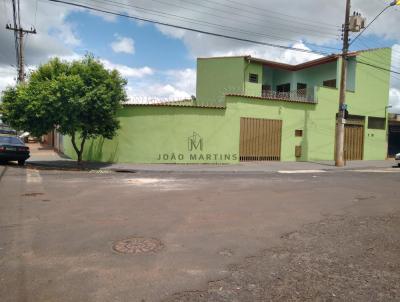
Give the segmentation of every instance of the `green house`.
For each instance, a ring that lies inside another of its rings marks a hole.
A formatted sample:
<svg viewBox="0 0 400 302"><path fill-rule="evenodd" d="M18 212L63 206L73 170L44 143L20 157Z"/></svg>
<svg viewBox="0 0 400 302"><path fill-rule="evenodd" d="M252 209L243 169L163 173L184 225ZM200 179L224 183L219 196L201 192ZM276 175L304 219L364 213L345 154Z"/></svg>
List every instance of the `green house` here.
<svg viewBox="0 0 400 302"><path fill-rule="evenodd" d="M150 163L237 163L241 161L308 161L333 160L336 114L338 109L339 93L338 89L341 69L341 56L333 55L297 65L284 64L247 56L208 58L199 58L197 62L197 77L196 100L158 104L125 104L118 114L122 126L114 140L97 139L89 143L84 156L86 160L111 162ZM348 118L345 127L345 156L347 160L384 160L387 154L387 107L389 98L391 55L391 49L384 48L350 53L348 60L347 89ZM74 158L74 153L68 139L64 139L64 152Z"/></svg>

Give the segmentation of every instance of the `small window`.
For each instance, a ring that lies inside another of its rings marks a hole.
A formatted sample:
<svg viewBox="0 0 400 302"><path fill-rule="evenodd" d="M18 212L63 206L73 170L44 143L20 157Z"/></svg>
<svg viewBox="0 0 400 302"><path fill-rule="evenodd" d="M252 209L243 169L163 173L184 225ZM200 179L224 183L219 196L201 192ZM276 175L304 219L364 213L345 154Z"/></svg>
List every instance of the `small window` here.
<svg viewBox="0 0 400 302"><path fill-rule="evenodd" d="M368 129L376 129L383 130L387 127L385 127L386 123L386 119L384 118L372 117L368 117Z"/></svg>
<svg viewBox="0 0 400 302"><path fill-rule="evenodd" d="M250 73L249 76L249 82L254 83L258 83L258 74L256 74Z"/></svg>
<svg viewBox="0 0 400 302"><path fill-rule="evenodd" d="M295 136L298 137L302 137L303 135L303 130L301 130L297 129L296 131L295 129Z"/></svg>
<svg viewBox="0 0 400 302"><path fill-rule="evenodd" d="M336 79L331 79L333 80L329 80L323 81L323 86L325 87L336 88L337 84L336 83Z"/></svg>

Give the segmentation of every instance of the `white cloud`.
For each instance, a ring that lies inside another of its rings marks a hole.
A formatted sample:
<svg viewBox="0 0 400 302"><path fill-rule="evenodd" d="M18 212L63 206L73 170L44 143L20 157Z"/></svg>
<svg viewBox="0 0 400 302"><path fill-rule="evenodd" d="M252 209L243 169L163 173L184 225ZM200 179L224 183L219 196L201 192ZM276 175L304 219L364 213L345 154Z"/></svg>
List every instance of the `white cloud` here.
<svg viewBox="0 0 400 302"><path fill-rule="evenodd" d="M253 57L290 64L299 64L308 61L316 59L323 56L313 53L301 52L289 50L276 49L272 49L259 46L253 47L249 46L247 47L239 48L231 50L224 52L223 51L211 53L211 56L226 56L249 55ZM306 50L311 50L303 42L299 42L292 45L294 48Z"/></svg>
<svg viewBox="0 0 400 302"><path fill-rule="evenodd" d="M0 65L0 92L4 90L7 86L12 85L14 85L16 82L16 68L11 66L4 65Z"/></svg>
<svg viewBox="0 0 400 302"><path fill-rule="evenodd" d="M390 99L389 104L393 107L388 111L395 113L399 113L400 115L400 89L399 89L394 88L390 89Z"/></svg>
<svg viewBox="0 0 400 302"><path fill-rule="evenodd" d="M93 15L101 18L105 21L109 22L110 23L115 23L117 20L118 19L116 15L106 14L101 12L93 11L89 11L89 13Z"/></svg>
<svg viewBox="0 0 400 302"><path fill-rule="evenodd" d="M128 96L133 103L144 103L174 101L186 99L190 99L192 95L195 95L196 75L196 71L193 69L183 69L181 70L177 69L175 70L159 71L154 73L158 80L152 78L142 80L144 81L128 83L127 92Z"/></svg>
<svg viewBox="0 0 400 302"><path fill-rule="evenodd" d="M146 66L144 67L138 68L134 68L124 65L119 64L115 64L107 60L103 59L99 60L102 62L105 67L106 68L110 70L114 69L118 70L123 77L130 78L142 78L146 76L152 75L154 72L152 68Z"/></svg>
<svg viewBox="0 0 400 302"><path fill-rule="evenodd" d="M167 82L171 83L172 82L174 86L183 91L188 95L194 95L196 90L196 70L194 69L186 68L188 69L176 70L169 70L166 72L167 78Z"/></svg>
<svg viewBox="0 0 400 302"><path fill-rule="evenodd" d="M129 103L154 103L178 101L191 98L191 94L190 94L185 91L181 90L172 84L154 83L142 82L144 83L137 83L131 86L127 86L127 92Z"/></svg>
<svg viewBox="0 0 400 302"><path fill-rule="evenodd" d="M115 34L116 41L112 42L111 45L110 45L114 52L119 53L121 53L134 54L135 50L134 44L134 40L130 38L126 37L118 36L120 35Z"/></svg>

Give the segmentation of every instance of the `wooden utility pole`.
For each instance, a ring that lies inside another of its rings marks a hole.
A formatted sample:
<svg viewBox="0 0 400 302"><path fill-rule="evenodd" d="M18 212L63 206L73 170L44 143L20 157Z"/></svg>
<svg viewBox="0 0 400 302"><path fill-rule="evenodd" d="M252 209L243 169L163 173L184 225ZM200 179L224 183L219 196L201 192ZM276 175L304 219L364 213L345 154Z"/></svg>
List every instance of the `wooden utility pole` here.
<svg viewBox="0 0 400 302"><path fill-rule="evenodd" d="M6 29L14 31L15 41L16 58L17 62L18 70L18 76L17 78L18 82L23 82L25 78L24 61L24 46L23 48L24 36L26 34L36 34L36 31L33 27L29 30L24 29L21 27L20 16L20 5L19 0L12 0L13 12L13 25L9 24L6 24Z"/></svg>
<svg viewBox="0 0 400 302"><path fill-rule="evenodd" d="M349 47L349 41L350 19L351 0L346 0L346 5L345 22L343 28L343 41L342 58L341 75L340 84L339 103L339 107L336 125L336 144L335 161L335 165L342 168L345 164L344 157L344 132L346 104L347 64L347 58Z"/></svg>

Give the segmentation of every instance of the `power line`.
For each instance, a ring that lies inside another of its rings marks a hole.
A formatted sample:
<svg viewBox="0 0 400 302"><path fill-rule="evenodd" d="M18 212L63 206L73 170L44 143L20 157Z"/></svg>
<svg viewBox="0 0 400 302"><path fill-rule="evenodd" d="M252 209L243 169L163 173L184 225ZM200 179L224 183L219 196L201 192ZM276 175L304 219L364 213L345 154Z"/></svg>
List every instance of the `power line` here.
<svg viewBox="0 0 400 302"><path fill-rule="evenodd" d="M297 22L293 18L292 20L288 20L284 23L278 24L280 30L285 29L281 27L287 27L286 31L297 33L304 33L304 31L310 32L310 34L322 37L331 36L336 36L338 35L331 32L323 31L319 31L315 30L316 25L312 25L313 29L301 27L297 25L293 27L294 23L302 24L301 22ZM184 2L197 7L202 7L214 11L219 11L230 16L233 15L252 20L257 19L265 22L266 18L265 17L259 18L255 18L254 12L252 16L245 15L237 12L247 12L241 6L240 11L237 7L234 11L228 11L215 7L211 7L191 0L187 0ZM152 0L150 1L161 3L170 6L174 6L180 8L189 9L187 10L193 11L193 8L182 7L182 6L167 2L159 0ZM259 26L259 23L255 23L246 21L243 21L251 25ZM207 12L208 15L212 15L218 17L222 17L211 13ZM269 25L269 28L278 28L270 25ZM195 10L195 11L204 13L204 11ZM212 2L211 0L206 2ZM232 19L236 21L238 19Z"/></svg>
<svg viewBox="0 0 400 302"><path fill-rule="evenodd" d="M37 22L36 24L37 18L38 3L38 0L36 0L35 3L35 8L34 21L34 25L36 28Z"/></svg>
<svg viewBox="0 0 400 302"><path fill-rule="evenodd" d="M95 11L113 15L137 20L165 26L189 31L223 38L239 41L261 45L273 47L287 50L291 50L300 52L317 54L324 55L329 55L328 53L292 47L254 40L232 36L224 34L216 33L180 25L175 25L167 22L163 22L146 18L135 16L117 12L114 12L104 9L92 7L88 5L76 3L60 0L47 0L47 1L69 5Z"/></svg>
<svg viewBox="0 0 400 302"><path fill-rule="evenodd" d="M116 4L115 6L119 8L128 7L141 10L145 12L146 14L159 16L166 17L163 15L171 16L176 19L182 19L187 22L202 25L213 28L214 27L218 27L231 32L239 32L247 34L270 38L276 40L294 42L298 42L298 40L290 39L286 38L282 38L282 34L279 36L268 34L263 34L258 32L254 32L243 30L233 27L214 23L200 20L197 20L168 13L141 7L135 5L131 5L114 1L93 0L88 3L95 1L103 3L110 6L114 6L111 4ZM337 48L322 46L310 43L307 44L320 48L324 48L329 49L338 50ZM87 5L87 2L80 1L82 2ZM148 11L151 13L147 13Z"/></svg>
<svg viewBox="0 0 400 302"><path fill-rule="evenodd" d="M284 16L290 19L288 20L293 23L293 22L297 23L308 24L315 27L316 26L320 26L318 27L324 26L324 24L328 27L340 29L340 27L339 26L323 22L312 22L307 19L296 16L285 14L275 11L269 10L263 7L259 7L253 6L248 3L245 4L245 7L251 8L255 10L255 11L256 12L247 10L244 7L243 3L237 1L231 0L224 0L227 2L238 4L238 6L231 6L217 2L218 1L208 0L204 0L202 1L211 2L220 5L220 6L229 7L250 12L252 14L257 14L263 16L263 15L259 13L260 10L268 13L269 18L279 18L283 19L282 17L278 17L277 14ZM304 23L297 21L298 20L304 20ZM283 20L288 21L287 18Z"/></svg>
<svg viewBox="0 0 400 302"><path fill-rule="evenodd" d="M358 63L362 64L378 69L392 73L400 75L400 72L390 69L383 67L368 63L368 62L361 61L357 60Z"/></svg>

